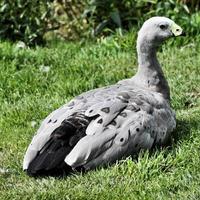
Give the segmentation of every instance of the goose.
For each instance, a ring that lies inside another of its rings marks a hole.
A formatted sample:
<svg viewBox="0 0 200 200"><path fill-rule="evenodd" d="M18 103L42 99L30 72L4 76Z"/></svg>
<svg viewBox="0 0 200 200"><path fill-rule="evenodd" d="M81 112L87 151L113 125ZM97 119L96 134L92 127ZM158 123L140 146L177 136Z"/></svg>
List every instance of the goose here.
<svg viewBox="0 0 200 200"><path fill-rule="evenodd" d="M170 90L162 69L158 61L156 54L158 47L167 39L171 37L184 35L183 29L170 19L166 17L155 16L145 21L138 33L137 42L138 70L135 76L128 79L122 80L113 85L95 89L81 94L47 116L34 136L25 154L23 164L23 169L29 176L41 176L46 175L51 176L65 174L78 170L91 170L101 166L113 163L123 158L137 154L141 149L148 150L156 146L163 146L167 144L176 125L175 113L170 106Z"/></svg>

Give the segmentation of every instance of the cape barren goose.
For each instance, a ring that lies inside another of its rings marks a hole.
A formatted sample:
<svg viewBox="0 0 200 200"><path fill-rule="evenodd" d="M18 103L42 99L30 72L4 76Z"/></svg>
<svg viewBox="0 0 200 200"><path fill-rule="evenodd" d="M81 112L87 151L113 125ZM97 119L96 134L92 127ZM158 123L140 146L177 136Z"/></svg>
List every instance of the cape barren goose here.
<svg viewBox="0 0 200 200"><path fill-rule="evenodd" d="M47 175L58 175L78 169L89 170L101 165L112 163L127 156L135 154L141 149L150 149L156 145L165 145L176 125L175 113L170 107L170 92L168 84L165 78L161 67L157 59L156 52L159 46L167 39L171 37L183 35L183 29L167 17L152 17L145 22L139 32L137 40L138 70L135 76L129 79L119 81L117 84L89 91L77 96L68 103L50 114L42 123L39 129L29 145L24 158L23 168L30 176Z"/></svg>

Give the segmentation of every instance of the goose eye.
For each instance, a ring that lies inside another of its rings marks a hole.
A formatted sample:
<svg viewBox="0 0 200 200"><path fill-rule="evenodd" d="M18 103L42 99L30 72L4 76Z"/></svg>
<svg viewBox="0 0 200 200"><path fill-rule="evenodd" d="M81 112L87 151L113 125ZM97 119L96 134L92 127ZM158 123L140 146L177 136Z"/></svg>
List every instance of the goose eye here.
<svg viewBox="0 0 200 200"><path fill-rule="evenodd" d="M167 26L163 24L162 24L158 27L161 27L159 28L163 30L166 29Z"/></svg>

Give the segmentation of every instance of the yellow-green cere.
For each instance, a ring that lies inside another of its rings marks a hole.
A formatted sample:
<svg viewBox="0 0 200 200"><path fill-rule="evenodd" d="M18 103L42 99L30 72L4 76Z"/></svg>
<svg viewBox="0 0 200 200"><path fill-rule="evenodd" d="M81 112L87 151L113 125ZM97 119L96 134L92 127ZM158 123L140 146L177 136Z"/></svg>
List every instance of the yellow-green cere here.
<svg viewBox="0 0 200 200"><path fill-rule="evenodd" d="M172 23L171 28L172 33L176 36L177 36L181 35L183 31L182 28L175 23Z"/></svg>

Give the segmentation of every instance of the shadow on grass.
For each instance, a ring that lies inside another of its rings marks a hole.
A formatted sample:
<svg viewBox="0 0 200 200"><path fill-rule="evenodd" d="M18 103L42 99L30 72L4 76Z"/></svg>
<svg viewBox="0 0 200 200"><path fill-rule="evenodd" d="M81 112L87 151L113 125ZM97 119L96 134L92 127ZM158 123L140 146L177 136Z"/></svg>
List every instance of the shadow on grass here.
<svg viewBox="0 0 200 200"><path fill-rule="evenodd" d="M186 140L189 139L189 138L191 134L191 129L195 127L197 128L199 121L198 119L182 120L177 119L177 125L175 130L172 135L174 145L175 144L176 144L180 141Z"/></svg>

